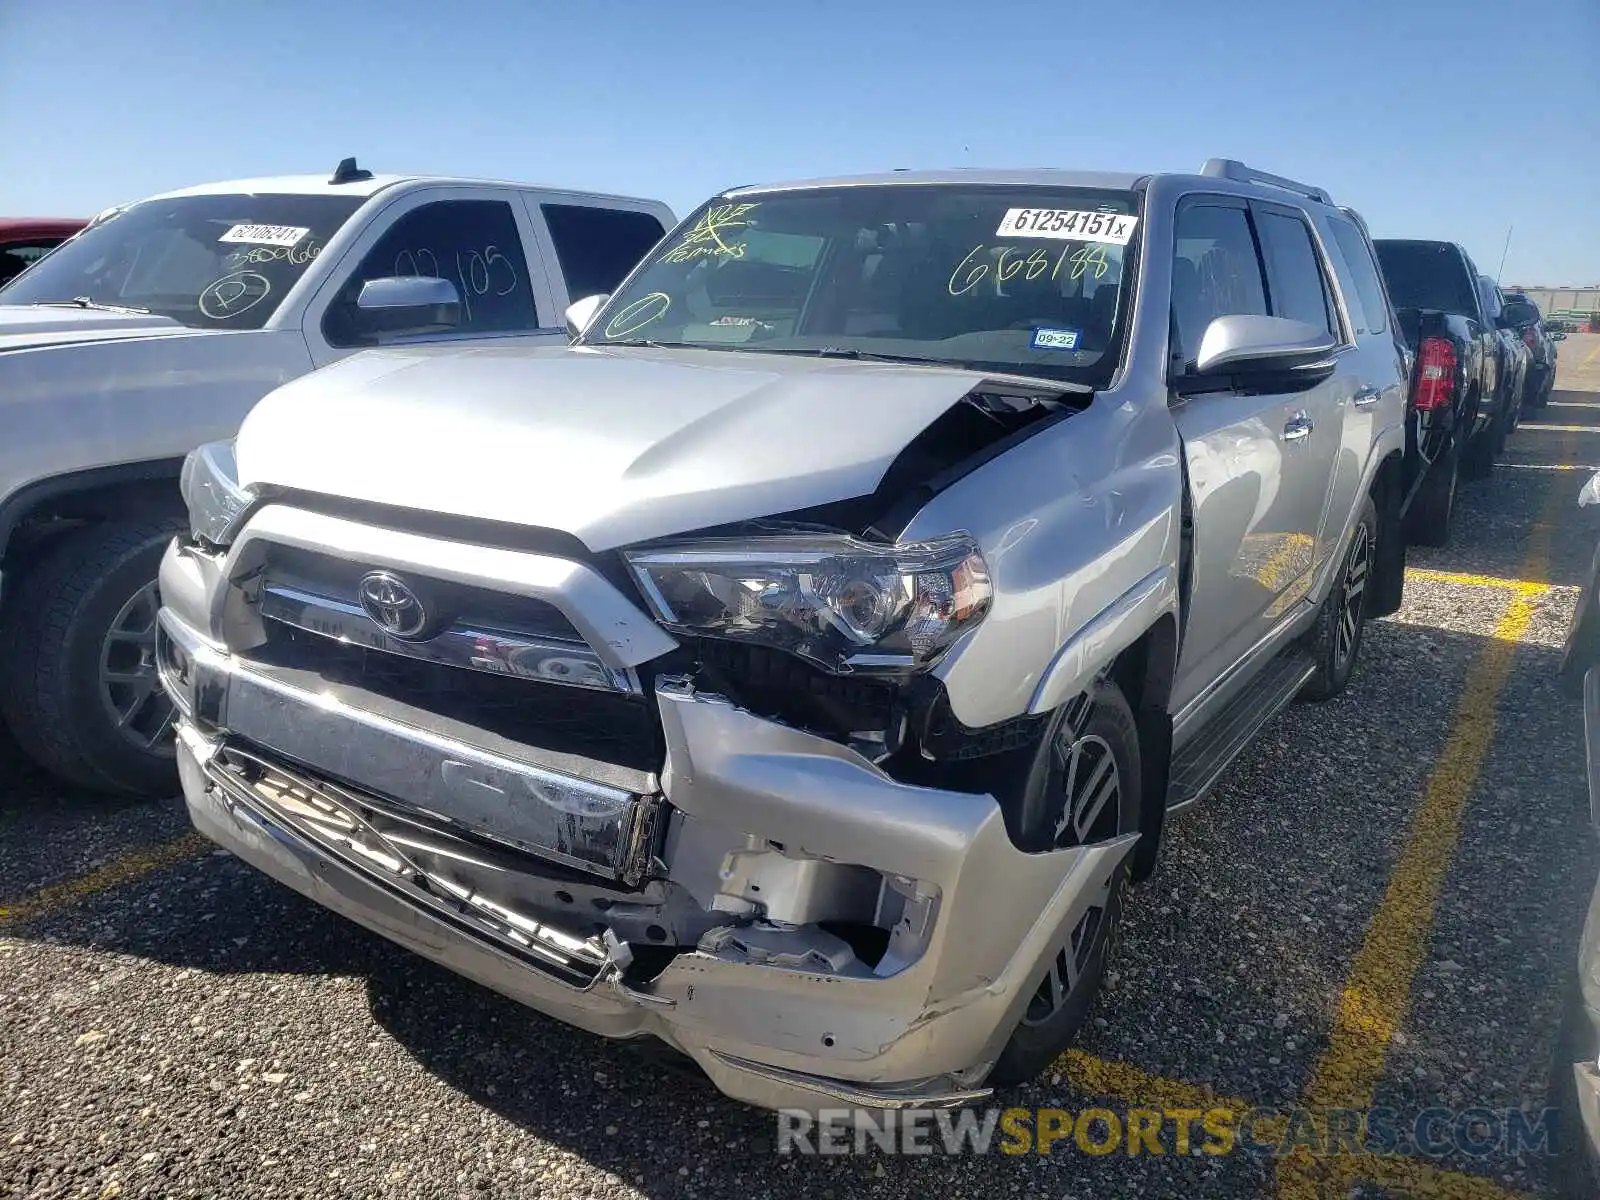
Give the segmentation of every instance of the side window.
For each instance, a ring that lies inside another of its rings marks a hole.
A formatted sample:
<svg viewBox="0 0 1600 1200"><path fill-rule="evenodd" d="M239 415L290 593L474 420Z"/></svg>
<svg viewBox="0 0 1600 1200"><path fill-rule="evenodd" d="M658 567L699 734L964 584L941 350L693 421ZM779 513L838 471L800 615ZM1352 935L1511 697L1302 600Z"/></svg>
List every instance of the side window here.
<svg viewBox="0 0 1600 1200"><path fill-rule="evenodd" d="M1383 334L1387 328L1387 305L1377 267L1367 242L1360 229L1350 222L1340 218L1330 218L1329 222L1343 258L1350 271L1359 302L1359 314L1362 330L1371 334Z"/></svg>
<svg viewBox="0 0 1600 1200"><path fill-rule="evenodd" d="M1176 353L1186 369L1195 362L1203 334L1212 319L1225 315L1268 315L1261 266L1246 211L1242 207L1199 204L1181 208L1176 221L1172 292L1172 315Z"/></svg>
<svg viewBox="0 0 1600 1200"><path fill-rule="evenodd" d="M538 326L530 276L510 204L495 200L448 200L425 204L399 217L364 258L341 289L322 323L327 342L338 347L362 344L350 317L363 283L371 279L398 276L429 276L448 280L455 285L461 298L460 333L496 333L532 330Z"/></svg>
<svg viewBox="0 0 1600 1200"><path fill-rule="evenodd" d="M656 217L641 212L580 205L543 204L541 208L553 240L570 299L575 300L596 294L613 292L627 274L666 233Z"/></svg>
<svg viewBox="0 0 1600 1200"><path fill-rule="evenodd" d="M61 239L53 238L37 241L11 243L0 247L0 285L7 283L55 247Z"/></svg>
<svg viewBox="0 0 1600 1200"><path fill-rule="evenodd" d="M1257 217L1267 268L1273 315L1302 321L1338 337L1339 332L1332 308L1330 296L1316 250L1305 222L1298 217L1270 211L1258 211Z"/></svg>

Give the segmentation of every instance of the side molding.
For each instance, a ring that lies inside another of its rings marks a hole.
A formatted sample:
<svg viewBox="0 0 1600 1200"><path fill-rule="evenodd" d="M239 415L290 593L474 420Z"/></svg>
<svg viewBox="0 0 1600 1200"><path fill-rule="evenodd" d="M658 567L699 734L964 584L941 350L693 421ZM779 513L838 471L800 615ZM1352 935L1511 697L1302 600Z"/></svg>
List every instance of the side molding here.
<svg viewBox="0 0 1600 1200"><path fill-rule="evenodd" d="M1031 713L1049 712L1085 689L1096 674L1141 637L1164 614L1176 612L1178 592L1176 571L1168 565L1151 572L1088 622L1057 651L1035 691L1029 707Z"/></svg>

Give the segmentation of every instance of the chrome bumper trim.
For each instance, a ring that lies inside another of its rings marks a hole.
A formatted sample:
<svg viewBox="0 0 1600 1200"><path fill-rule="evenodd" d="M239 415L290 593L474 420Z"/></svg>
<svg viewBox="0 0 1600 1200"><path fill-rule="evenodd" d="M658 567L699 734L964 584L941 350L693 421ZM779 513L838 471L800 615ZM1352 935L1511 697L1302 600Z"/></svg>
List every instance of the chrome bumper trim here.
<svg viewBox="0 0 1600 1200"><path fill-rule="evenodd" d="M246 666L209 643L164 608L159 617L158 648L163 683L181 711L332 779L358 782L361 788L537 855L600 876L636 884L647 867L660 799L652 775L593 763L596 779L559 772L464 743L347 703L333 692L312 693ZM174 670L170 640L188 661L183 672ZM638 787L616 786L620 774Z"/></svg>
<svg viewBox="0 0 1600 1200"><path fill-rule="evenodd" d="M420 870L403 851L360 816L361 801L334 786L297 775L258 756L224 746L203 764L204 776L232 801L248 809L258 821L268 820L291 829L323 852L435 916L520 956L578 986L591 986L607 963L603 947L504 909ZM260 781L250 782L239 766L266 768Z"/></svg>
<svg viewBox="0 0 1600 1200"><path fill-rule="evenodd" d="M377 626L357 604L270 582L261 592L259 607L262 616L313 634L387 653L459 668L569 686L637 694L640 690L635 671L610 666L586 644L502 630L451 625L428 640L406 641L390 636Z"/></svg>

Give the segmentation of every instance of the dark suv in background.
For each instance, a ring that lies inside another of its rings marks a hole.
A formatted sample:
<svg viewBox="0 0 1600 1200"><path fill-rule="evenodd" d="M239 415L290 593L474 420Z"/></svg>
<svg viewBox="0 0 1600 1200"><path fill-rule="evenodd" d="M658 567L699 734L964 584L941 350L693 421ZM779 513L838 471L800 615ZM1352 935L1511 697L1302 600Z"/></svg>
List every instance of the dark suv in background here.
<svg viewBox="0 0 1600 1200"><path fill-rule="evenodd" d="M1540 309L1521 291L1503 291L1502 325L1522 340L1530 353L1531 359L1523 388L1522 405L1529 409L1541 409L1548 403L1555 379L1558 352L1554 340L1550 337Z"/></svg>
<svg viewBox="0 0 1600 1200"><path fill-rule="evenodd" d="M1486 291L1480 289L1480 274L1464 247L1451 242L1413 239L1378 239L1374 243L1402 333L1414 359L1408 416L1405 481L1407 502L1406 521L1408 540L1427 546L1444 546L1448 539L1458 476L1485 477L1516 418L1522 372L1509 338L1503 339Z"/></svg>

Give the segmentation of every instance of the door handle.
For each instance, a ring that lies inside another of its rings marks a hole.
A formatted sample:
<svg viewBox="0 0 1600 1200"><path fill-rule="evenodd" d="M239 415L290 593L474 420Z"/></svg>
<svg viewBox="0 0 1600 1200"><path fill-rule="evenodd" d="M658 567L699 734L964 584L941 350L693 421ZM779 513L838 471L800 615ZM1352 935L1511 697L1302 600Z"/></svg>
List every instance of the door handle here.
<svg viewBox="0 0 1600 1200"><path fill-rule="evenodd" d="M1300 412L1290 419L1284 427L1283 436L1284 441L1289 442L1302 440L1308 437L1313 429L1313 424L1308 414Z"/></svg>
<svg viewBox="0 0 1600 1200"><path fill-rule="evenodd" d="M1353 405L1357 407L1368 407L1377 402L1383 394L1383 389L1375 386L1364 386L1355 392L1352 399Z"/></svg>

